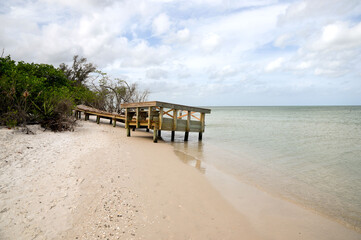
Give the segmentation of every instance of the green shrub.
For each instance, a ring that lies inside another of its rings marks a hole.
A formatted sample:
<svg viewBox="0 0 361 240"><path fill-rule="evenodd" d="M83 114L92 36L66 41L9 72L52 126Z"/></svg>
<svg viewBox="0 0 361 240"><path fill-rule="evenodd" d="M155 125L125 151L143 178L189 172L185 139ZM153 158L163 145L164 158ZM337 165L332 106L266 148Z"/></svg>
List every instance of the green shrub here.
<svg viewBox="0 0 361 240"><path fill-rule="evenodd" d="M0 58L0 124L12 127L18 125L26 126L26 124L39 123L46 128L56 131L71 130L74 123L71 116L72 109L74 108L76 100L75 96L76 92L73 82L67 79L62 71L50 65L19 62L17 63L9 57Z"/></svg>

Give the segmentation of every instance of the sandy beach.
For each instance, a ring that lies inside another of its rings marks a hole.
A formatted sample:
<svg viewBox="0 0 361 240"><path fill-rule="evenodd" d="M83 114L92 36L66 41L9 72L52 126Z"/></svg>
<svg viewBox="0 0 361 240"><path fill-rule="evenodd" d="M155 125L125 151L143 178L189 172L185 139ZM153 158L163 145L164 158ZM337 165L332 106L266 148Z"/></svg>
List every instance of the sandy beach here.
<svg viewBox="0 0 361 240"><path fill-rule="evenodd" d="M237 191L232 191L235 180L219 173L212 179L207 178L194 168L182 162L169 144L161 141L157 144L152 143L152 134L141 131L132 132L132 137L127 138L123 127L114 128L106 121L98 125L91 121L87 122L79 121L75 131L59 133L44 131L37 126L30 126L35 135L28 135L16 130L0 129L0 239L361 239L360 234L339 224L284 200L276 198L247 184ZM206 171L213 171L210 166Z"/></svg>

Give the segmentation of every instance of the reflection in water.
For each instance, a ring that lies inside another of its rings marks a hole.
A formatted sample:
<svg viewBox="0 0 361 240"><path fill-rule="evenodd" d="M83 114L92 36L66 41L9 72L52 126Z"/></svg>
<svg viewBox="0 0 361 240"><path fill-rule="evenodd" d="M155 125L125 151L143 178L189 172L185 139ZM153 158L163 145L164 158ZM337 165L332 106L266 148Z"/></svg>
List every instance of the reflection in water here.
<svg viewBox="0 0 361 240"><path fill-rule="evenodd" d="M194 167L204 174L206 169L202 166L203 154L203 143L201 142L183 142L181 143L171 143L174 147L176 155L185 163L189 165Z"/></svg>

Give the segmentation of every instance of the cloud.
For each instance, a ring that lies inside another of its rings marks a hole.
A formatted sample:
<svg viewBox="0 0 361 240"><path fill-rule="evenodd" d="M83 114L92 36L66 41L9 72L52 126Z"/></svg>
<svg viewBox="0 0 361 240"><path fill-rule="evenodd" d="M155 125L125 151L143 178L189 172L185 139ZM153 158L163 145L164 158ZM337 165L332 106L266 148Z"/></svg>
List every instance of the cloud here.
<svg viewBox="0 0 361 240"><path fill-rule="evenodd" d="M126 48L127 56L123 56L122 66L127 67L143 67L159 65L166 61L170 56L171 48L167 46L150 46L147 41L141 40L141 41L133 43Z"/></svg>
<svg viewBox="0 0 361 240"><path fill-rule="evenodd" d="M238 72L238 70L237 69L229 65L225 66L223 66L223 67L212 72L210 76L211 79L223 79L238 75L237 74Z"/></svg>
<svg viewBox="0 0 361 240"><path fill-rule="evenodd" d="M167 14L163 13L159 15L153 20L152 26L153 32L156 35L160 35L165 33L169 30L171 23Z"/></svg>
<svg viewBox="0 0 361 240"><path fill-rule="evenodd" d="M357 66L359 61L361 60L361 23L353 24L346 22L336 22L325 25L321 28L300 47L297 53L293 56L293 60L290 64L293 69L297 71L303 70L308 70L316 75L332 77L339 77L351 73L356 74L360 71Z"/></svg>
<svg viewBox="0 0 361 240"><path fill-rule="evenodd" d="M190 38L190 32L188 28L184 28L184 29L177 31L177 39L181 42L185 42L189 40Z"/></svg>
<svg viewBox="0 0 361 240"><path fill-rule="evenodd" d="M356 0L345 0L341 1L337 0L320 0L316 1L312 0L302 0L300 1L296 1L288 6L284 14L280 15L279 20L279 24L291 24L303 21L309 22L311 24L318 24L319 20L323 24L328 21L338 19L347 16L355 16L359 15L361 9L361 5L360 1Z"/></svg>
<svg viewBox="0 0 361 240"><path fill-rule="evenodd" d="M280 36L274 41L274 46L278 47L282 47L282 48L286 46L288 42L289 38L290 40L290 35L288 34L284 34Z"/></svg>
<svg viewBox="0 0 361 240"><path fill-rule="evenodd" d="M162 90L174 92L171 97L175 100L197 101L202 102L221 97L222 101L233 97L241 102L240 94L263 101L265 92L286 96L293 92L298 92L317 87L321 91L348 89L355 95L361 91L359 62L361 62L361 2L356 0L323 0L317 1L307 0L289 1L265 0L223 1L219 0L168 0L136 1L96 0L82 1L60 0L18 0L0 2L0 49L5 48L5 54L11 54L13 59L34 62L50 63L56 66L63 62L70 62L74 54L83 56L103 70L115 77L121 76L132 82L138 82L140 86L150 88L154 98L162 97L164 101L170 94L163 94Z"/></svg>
<svg viewBox="0 0 361 240"><path fill-rule="evenodd" d="M211 34L208 34L203 38L201 46L202 46L203 50L207 52L211 52L215 50L218 47L220 43L220 39L219 35L218 35L214 33L209 33Z"/></svg>
<svg viewBox="0 0 361 240"><path fill-rule="evenodd" d="M302 61L301 63L297 64L295 68L300 70L304 70L310 68L312 65L311 61Z"/></svg>
<svg viewBox="0 0 361 240"><path fill-rule="evenodd" d="M156 68L151 68L153 69L148 69L146 72L146 78L154 79L159 80L157 79L162 79L167 78L168 74L168 72L162 69Z"/></svg>
<svg viewBox="0 0 361 240"><path fill-rule="evenodd" d="M339 22L327 25L323 28L322 33L319 39L313 44L312 48L318 50L322 50L329 49L330 51L341 50L349 49L354 48L361 46L361 22L353 26L349 26L350 24L343 22Z"/></svg>
<svg viewBox="0 0 361 240"><path fill-rule="evenodd" d="M268 63L266 67L265 66L265 71L268 72L274 71L275 70L281 68L282 65L284 61L285 60L281 57L278 58Z"/></svg>

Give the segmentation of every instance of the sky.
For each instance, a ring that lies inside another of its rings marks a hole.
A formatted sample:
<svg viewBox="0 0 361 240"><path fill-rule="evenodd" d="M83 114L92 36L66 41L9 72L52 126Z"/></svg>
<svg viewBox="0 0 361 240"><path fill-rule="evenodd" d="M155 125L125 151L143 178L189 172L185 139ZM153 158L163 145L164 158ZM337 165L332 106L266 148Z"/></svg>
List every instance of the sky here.
<svg viewBox="0 0 361 240"><path fill-rule="evenodd" d="M361 105L361 0L304 0L296 1L274 0L246 0L242 1L220 0L136 0L0 0L0 49L4 49L4 56L10 55L13 60L40 63L48 63L58 67L60 63L71 64L73 55L79 55L86 58L113 78L120 78L132 83L137 83L140 89L151 91L148 100L154 100L199 106L316 105Z"/></svg>

